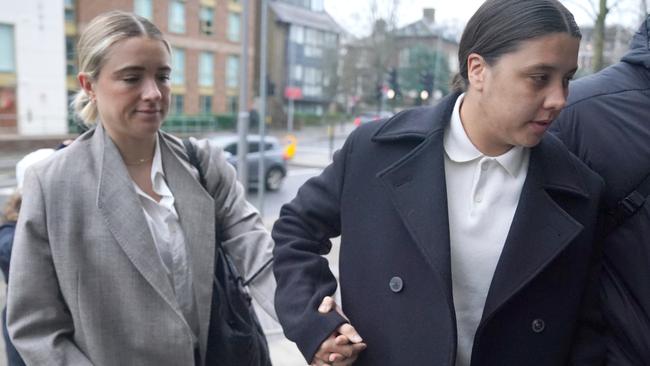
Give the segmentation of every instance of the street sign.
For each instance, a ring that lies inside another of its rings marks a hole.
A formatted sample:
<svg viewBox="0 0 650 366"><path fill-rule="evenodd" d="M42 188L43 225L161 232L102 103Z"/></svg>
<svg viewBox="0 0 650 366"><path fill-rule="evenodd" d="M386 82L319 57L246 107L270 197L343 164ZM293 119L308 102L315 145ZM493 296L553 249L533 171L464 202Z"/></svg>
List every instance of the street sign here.
<svg viewBox="0 0 650 366"><path fill-rule="evenodd" d="M285 98L292 100L302 99L302 92L301 88L297 87L286 87L284 93Z"/></svg>

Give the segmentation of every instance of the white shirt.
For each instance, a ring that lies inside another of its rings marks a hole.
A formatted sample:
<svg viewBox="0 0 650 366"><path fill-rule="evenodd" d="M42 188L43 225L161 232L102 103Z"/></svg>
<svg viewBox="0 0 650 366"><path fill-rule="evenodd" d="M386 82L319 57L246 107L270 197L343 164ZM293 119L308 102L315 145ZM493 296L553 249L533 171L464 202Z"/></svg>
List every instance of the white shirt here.
<svg viewBox="0 0 650 366"><path fill-rule="evenodd" d="M183 232L179 222L179 217L174 206L174 198L166 183L162 163L159 143L157 138L155 152L152 162L151 175L153 191L162 198L157 202L142 190L133 182L137 194L141 202L145 217L164 268L172 285L178 305L192 331L195 345L198 339L198 314L196 310L192 280L192 270Z"/></svg>
<svg viewBox="0 0 650 366"><path fill-rule="evenodd" d="M456 366L469 366L475 333L480 322L489 288L518 204L521 191L527 174L530 150L522 147L514 147L502 155L495 157L484 156L472 143L466 133L461 121L459 111L464 95L460 95L456 102L449 125L444 133L445 167L450 237L452 284L458 334L458 342Z"/></svg>

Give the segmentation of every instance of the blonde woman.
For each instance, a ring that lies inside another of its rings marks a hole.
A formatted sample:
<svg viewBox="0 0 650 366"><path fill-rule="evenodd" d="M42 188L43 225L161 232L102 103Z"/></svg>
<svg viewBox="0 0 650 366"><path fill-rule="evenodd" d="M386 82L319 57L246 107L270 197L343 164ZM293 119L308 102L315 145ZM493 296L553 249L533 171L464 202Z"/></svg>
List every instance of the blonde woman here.
<svg viewBox="0 0 650 366"><path fill-rule="evenodd" d="M202 142L194 142L208 183L206 192L197 180L197 172L188 162L182 141L159 130L170 105L171 48L157 28L144 18L123 12L111 12L96 17L82 33L78 46L81 90L74 103L79 116L94 128L81 136L67 148L27 171L24 186L25 197L17 227L8 295L8 317L9 331L16 347L29 365L205 365L211 307L216 225L225 248L230 251L237 267L245 275L257 271L271 255L272 242L257 212L246 202L234 172L221 153ZM273 314L272 297L275 285L272 273L267 270L251 286L251 293L268 313Z"/></svg>

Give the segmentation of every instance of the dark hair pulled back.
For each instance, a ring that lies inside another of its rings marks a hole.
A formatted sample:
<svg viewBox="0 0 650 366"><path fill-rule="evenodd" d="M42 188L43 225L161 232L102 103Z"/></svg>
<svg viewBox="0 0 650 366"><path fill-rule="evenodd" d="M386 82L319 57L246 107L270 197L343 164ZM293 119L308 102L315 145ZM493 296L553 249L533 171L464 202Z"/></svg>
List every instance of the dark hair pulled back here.
<svg viewBox="0 0 650 366"><path fill-rule="evenodd" d="M458 55L459 65L459 73L454 77L453 88L456 92L466 90L468 83L467 57L472 53L480 54L488 64L492 65L504 54L516 51L519 45L524 41L554 33L566 33L577 38L581 38L580 31L571 12L557 0L486 0L471 18L467 24L461 38Z"/></svg>

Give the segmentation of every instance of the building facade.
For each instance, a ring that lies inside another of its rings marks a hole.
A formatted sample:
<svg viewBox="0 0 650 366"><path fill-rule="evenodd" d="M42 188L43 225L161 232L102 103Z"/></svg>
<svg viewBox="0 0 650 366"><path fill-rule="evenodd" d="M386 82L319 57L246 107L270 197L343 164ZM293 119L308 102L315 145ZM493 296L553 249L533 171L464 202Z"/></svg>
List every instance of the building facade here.
<svg viewBox="0 0 650 366"><path fill-rule="evenodd" d="M65 85L64 44L63 0L0 0L0 76L0 133L5 134L36 135L54 135L67 133Z"/></svg>
<svg viewBox="0 0 650 366"><path fill-rule="evenodd" d="M269 2L267 38L268 45L267 68L268 90L267 109L273 124L277 126L285 126L292 113L299 114L321 115L333 101L336 90L339 41L340 28L330 15L324 11L322 0L274 0ZM256 72L259 68L260 60L256 57ZM257 41L257 49L261 45ZM259 81L259 73L255 79ZM257 24L261 23L258 18Z"/></svg>
<svg viewBox="0 0 650 366"><path fill-rule="evenodd" d="M110 10L120 10L133 12L150 20L159 27L172 47L172 61L170 118L176 115L191 116L226 114L234 114L238 111L240 80L243 10L240 0L114 0L110 1L80 0L66 0L66 11L76 14L66 24L66 42L68 46L68 92L71 97L78 88L73 78L76 73L74 45L81 30L97 15ZM249 44L249 76L253 71L254 40L256 36L253 23L256 6L254 1L250 1ZM249 95L251 95L253 80L249 77Z"/></svg>
<svg viewBox="0 0 650 366"><path fill-rule="evenodd" d="M426 7L420 20L399 28L395 28L382 19L377 20L370 35L360 39L350 39L345 46L344 63L341 73L341 80L344 86L341 90L344 94L339 98L345 105L347 111L357 113L367 110L384 110L431 103L448 93L450 80L458 70L457 56L458 52L458 43L453 31L435 22L435 10Z"/></svg>

